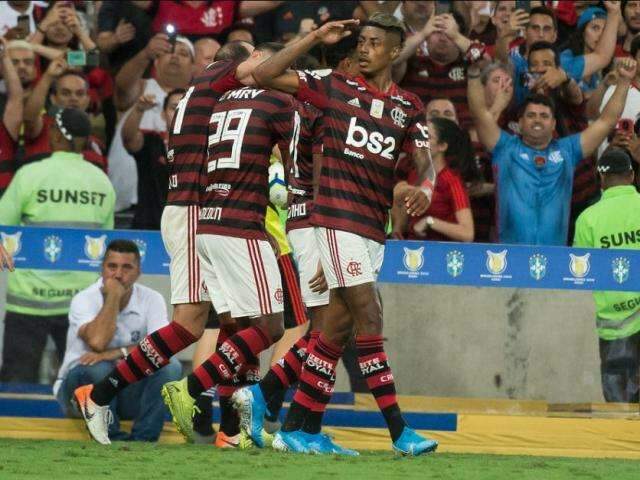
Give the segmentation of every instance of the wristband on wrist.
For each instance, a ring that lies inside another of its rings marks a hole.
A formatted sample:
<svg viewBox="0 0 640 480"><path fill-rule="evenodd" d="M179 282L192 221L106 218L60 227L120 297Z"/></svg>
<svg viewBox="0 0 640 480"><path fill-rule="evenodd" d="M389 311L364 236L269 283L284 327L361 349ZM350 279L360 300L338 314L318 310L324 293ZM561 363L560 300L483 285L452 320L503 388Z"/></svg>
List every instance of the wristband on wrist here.
<svg viewBox="0 0 640 480"><path fill-rule="evenodd" d="M122 354L122 358L126 358L127 354L128 356L128 352L126 348L127 347L121 347L120 350Z"/></svg>

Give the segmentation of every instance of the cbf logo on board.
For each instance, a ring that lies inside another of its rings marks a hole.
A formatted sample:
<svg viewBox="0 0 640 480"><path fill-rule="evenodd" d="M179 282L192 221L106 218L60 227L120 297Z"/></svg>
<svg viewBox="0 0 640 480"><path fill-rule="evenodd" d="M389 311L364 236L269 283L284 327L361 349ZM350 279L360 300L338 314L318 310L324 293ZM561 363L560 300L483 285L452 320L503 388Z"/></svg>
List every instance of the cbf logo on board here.
<svg viewBox="0 0 640 480"><path fill-rule="evenodd" d="M621 284L627 281L629 277L630 271L630 262L628 258L622 257L618 257L613 259L612 264L612 274L615 282Z"/></svg>
<svg viewBox="0 0 640 480"><path fill-rule="evenodd" d="M446 262L447 270L448 274L454 278L462 274L464 267L464 255L460 251L454 250L447 253L446 258Z"/></svg>
<svg viewBox="0 0 640 480"><path fill-rule="evenodd" d="M541 280L546 276L547 268L547 256L540 254L533 254L529 259L529 272L531 277L537 281Z"/></svg>
<svg viewBox="0 0 640 480"><path fill-rule="evenodd" d="M63 242L61 238L55 235L50 235L45 238L43 243L43 248L45 259L50 262L54 263L58 261L61 255L62 251Z"/></svg>

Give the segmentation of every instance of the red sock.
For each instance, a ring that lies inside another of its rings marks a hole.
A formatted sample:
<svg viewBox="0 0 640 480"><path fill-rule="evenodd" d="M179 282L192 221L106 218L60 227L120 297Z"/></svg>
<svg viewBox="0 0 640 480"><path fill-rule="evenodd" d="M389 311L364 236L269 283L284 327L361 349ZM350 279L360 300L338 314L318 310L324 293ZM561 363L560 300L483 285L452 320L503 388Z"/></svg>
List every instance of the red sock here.
<svg viewBox="0 0 640 480"><path fill-rule="evenodd" d="M406 424L403 419L398 405L394 379L383 345L383 338L379 335L362 336L356 336L356 348L358 352L358 361L361 372L387 423L393 440L398 438Z"/></svg>
<svg viewBox="0 0 640 480"><path fill-rule="evenodd" d="M231 380L239 371L242 366L254 360L257 355L272 344L271 337L260 326L253 326L239 332L224 342L214 354L200 366L196 368L188 378L189 393L193 398L215 385Z"/></svg>
<svg viewBox="0 0 640 480"><path fill-rule="evenodd" d="M127 357L118 362L116 368L118 372L128 384L134 383L143 378L154 373L168 363L171 357L193 343L197 340L189 331L175 322L171 323L148 335L131 351Z"/></svg>
<svg viewBox="0 0 640 480"><path fill-rule="evenodd" d="M145 337L125 358L119 361L114 369L102 380L94 385L91 395L92 400L99 405L108 405L118 393L128 386L154 373L168 363L171 357L193 343L197 340L189 331L175 322L171 322L170 324Z"/></svg>
<svg viewBox="0 0 640 480"><path fill-rule="evenodd" d="M343 348L331 343L321 334L315 344L309 349L306 361L300 375L299 386L294 396L293 401L313 412L324 412L333 392L335 384L335 370L337 363L343 352Z"/></svg>

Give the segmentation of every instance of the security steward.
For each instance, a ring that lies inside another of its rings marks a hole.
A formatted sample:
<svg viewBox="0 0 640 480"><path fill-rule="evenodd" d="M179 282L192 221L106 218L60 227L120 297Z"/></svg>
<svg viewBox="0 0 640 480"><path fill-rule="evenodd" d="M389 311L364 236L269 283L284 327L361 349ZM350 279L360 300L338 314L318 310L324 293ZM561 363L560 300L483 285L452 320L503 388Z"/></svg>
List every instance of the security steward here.
<svg viewBox="0 0 640 480"><path fill-rule="evenodd" d="M576 223L574 247L640 250L640 195L634 185L634 174L630 157L625 150L613 148L604 152L597 165L603 191L601 199L582 213ZM609 402L639 402L640 332L640 292L599 291L593 293L597 311L596 323L599 341L602 386L605 399ZM622 282L629 273L629 262L622 256L613 267L615 276Z"/></svg>
<svg viewBox="0 0 640 480"><path fill-rule="evenodd" d="M50 227L70 227L90 229L113 229L115 192L105 172L83 159L81 152L85 149L91 129L89 116L81 110L66 108L55 113L50 137L51 157L20 167L0 201L0 225L22 225ZM95 281L97 275L92 272L19 269L9 274L7 292L2 367L0 371L0 382L38 382L42 354L48 337L52 336L60 362L65 352L69 307L72 297ZM56 235L49 235L43 245L30 246L21 253L27 256L42 256L54 265L65 247ZM17 232L15 241L20 242L21 232ZM81 258L84 252L80 251L76 254Z"/></svg>

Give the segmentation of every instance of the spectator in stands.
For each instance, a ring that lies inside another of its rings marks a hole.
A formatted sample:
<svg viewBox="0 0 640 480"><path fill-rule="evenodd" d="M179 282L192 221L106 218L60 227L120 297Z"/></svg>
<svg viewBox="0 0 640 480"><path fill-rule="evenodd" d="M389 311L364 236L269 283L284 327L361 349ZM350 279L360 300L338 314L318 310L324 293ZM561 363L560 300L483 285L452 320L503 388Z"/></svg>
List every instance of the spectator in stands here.
<svg viewBox="0 0 640 480"><path fill-rule="evenodd" d="M49 139L55 113L59 108L75 108L86 112L89 106L89 85L85 76L80 73L68 69L67 61L62 56L52 61L34 88L25 105L24 117L25 153L24 164L41 159L50 155L51 148ZM82 153L85 159L105 171L107 170L107 160L104 153L104 146L101 141L91 134L85 149ZM47 96L50 100L52 106L48 112L44 112Z"/></svg>
<svg viewBox="0 0 640 480"><path fill-rule="evenodd" d="M604 398L608 402L638 403L640 388L640 293L635 284L636 292L593 292L597 310L596 323L599 341L602 386ZM640 196L634 185L634 173L631 159L627 153L616 148L607 151L598 161L598 172L601 178L603 193L600 201L583 212L577 220L574 246L585 248L603 248L640 249L638 234L640 230ZM629 274L629 265L621 262L613 270L614 278L622 280Z"/></svg>
<svg viewBox="0 0 640 480"><path fill-rule="evenodd" d="M472 127L469 131L473 149L475 162L478 173L478 180L466 184L469 196L474 223L474 241L489 243L496 241L495 226L495 187L491 156L479 141L476 129ZM517 118L512 118L513 112L511 105L513 94L513 83L511 75L511 67L494 61L484 67L480 78L484 89L485 101L490 113L502 128L511 133L518 133Z"/></svg>
<svg viewBox="0 0 640 480"><path fill-rule="evenodd" d="M511 61L514 66L515 94L515 99L518 106L522 103L530 91L530 80L527 74L529 53L533 44L539 42L546 42L553 45L557 39L557 20L552 10L545 7L534 7L529 14L519 9L511 14L509 23L506 27L499 30L496 46L496 58L503 62ZM608 14L605 26L593 52L582 52L576 56L568 53L561 58L560 68L547 74L546 83L552 88L558 87L570 77L578 82L607 66L611 60L615 46L616 33L620 19L620 8L617 2L605 1ZM510 49L511 43L523 27L525 32L524 43L516 44ZM588 13L584 20L590 17Z"/></svg>
<svg viewBox="0 0 640 480"><path fill-rule="evenodd" d="M481 40L485 43L493 47L497 41L498 31L508 26L510 16L516 9L516 0L499 0L495 2L491 18L491 22L494 28L493 38L491 41Z"/></svg>
<svg viewBox="0 0 640 480"><path fill-rule="evenodd" d="M531 45L527 57L527 81L525 87L527 92L537 93L543 95L552 96L557 107L561 104L570 107L580 106L583 102L584 96L576 81L560 65L560 60L557 52L553 45L547 42L541 41Z"/></svg>
<svg viewBox="0 0 640 480"><path fill-rule="evenodd" d="M625 137L629 140L636 134L640 126L639 120L640 106L640 91L637 87L640 80L640 72L636 72L636 76L630 89L618 126L615 133L620 137ZM602 111L613 94L617 80L617 76L615 72L612 74L608 75L608 81L602 83L610 85L606 89L603 87L596 90L590 103L599 101L597 111ZM638 61L640 58L640 35L632 41L630 49L631 56ZM601 148L602 152L608 145L609 139L606 139ZM622 128L623 125L630 125L632 128Z"/></svg>
<svg viewBox="0 0 640 480"><path fill-rule="evenodd" d="M425 104L433 97L449 97L454 104L463 129L471 125L465 94L466 90L465 55L475 44L461 33L464 29L462 18L458 13L432 16L421 30L408 38L402 51L396 62L394 70L394 79L405 89L419 96Z"/></svg>
<svg viewBox="0 0 640 480"><path fill-rule="evenodd" d="M616 46L615 55L616 58L621 58L631 56L631 44L633 40L640 31L640 1L636 0L622 0L621 5L623 18L626 28L626 32L624 36L620 37Z"/></svg>
<svg viewBox="0 0 640 480"><path fill-rule="evenodd" d="M43 7L35 4L42 2L22 1L4 1L0 3L0 36L12 39L24 39L28 37L30 33L35 32L37 23L43 14ZM29 23L27 31L23 31L18 25L18 17L25 15L28 16Z"/></svg>
<svg viewBox="0 0 640 480"><path fill-rule="evenodd" d="M194 75L196 75L203 71L209 64L213 63L216 54L221 46L215 39L205 37L194 42L194 49L195 53L194 64Z"/></svg>
<svg viewBox="0 0 640 480"><path fill-rule="evenodd" d="M9 55L5 38L0 37L0 70L7 92L0 124L0 198L8 186L16 169L15 157L21 125L23 120L23 91L20 78Z"/></svg>
<svg viewBox="0 0 640 480"><path fill-rule="evenodd" d="M38 25L36 30L28 41L33 44L47 44L52 47L65 53L70 50L74 50L81 49L88 52L96 49L96 45L85 26L82 24L74 7L72 2L56 2L52 4L43 20Z"/></svg>
<svg viewBox="0 0 640 480"><path fill-rule="evenodd" d="M501 130L497 122L487 109L478 66L473 64L469 71L469 98L470 108L475 120L479 138L485 147L492 155L492 161L497 173L496 181L499 204L499 240L506 243L523 243L537 245L565 245L567 240L569 210L574 169L580 160L592 154L614 126L623 108L630 84L636 73L636 61L631 59L626 59L617 66L619 80L616 90L599 118L581 133L553 140L553 132L556 125L554 104L548 97L540 95L529 96L522 106L519 121L521 137L512 136Z"/></svg>
<svg viewBox="0 0 640 480"><path fill-rule="evenodd" d="M128 152L135 158L138 168L138 199L133 220L132 228L138 229L159 230L162 211L165 205L168 188L167 155L168 130L179 102L185 93L185 89L177 89L170 92L164 99L162 114L167 126L166 132L144 132L139 128L143 113L155 106L155 97L151 95L145 95L141 96L124 123L122 131L123 143Z"/></svg>
<svg viewBox="0 0 640 480"><path fill-rule="evenodd" d="M139 127L145 131L166 132L166 125L162 115L162 106L167 93L178 88L187 89L192 78L195 52L192 43L187 39L178 35L175 46L170 43L166 34L160 32L152 38L146 47L123 65L115 79L116 88L114 98L116 106L119 110L129 110L141 95L155 95L155 107L145 111ZM126 152L122 140L121 130L127 116L128 111L120 119L116 128L116 133L109 152L109 174L117 193L117 211L125 210L138 202L137 194L138 176L134 158ZM144 73L153 64L154 72L151 78L143 79Z"/></svg>
<svg viewBox="0 0 640 480"><path fill-rule="evenodd" d="M36 69L36 55L33 46L27 42L22 40L14 40L7 43L7 49L8 55L11 59L20 80L22 86L24 98L27 99L30 95L33 84L37 74Z"/></svg>
<svg viewBox="0 0 640 480"><path fill-rule="evenodd" d="M155 7L151 1L105 1L101 2L97 20L97 35L96 42L102 53L108 54L109 63L112 72L117 72L122 65L146 47L152 35L151 28Z"/></svg>
<svg viewBox="0 0 640 480"><path fill-rule="evenodd" d="M403 209L394 208L393 228L395 238L399 237L398 232L403 232L402 237L409 239L423 239L445 241L471 242L474 238L474 226L468 197L463 178L472 179L475 175L475 167L470 142L461 129L451 120L441 117L431 119L428 123L430 135L431 155L437 174L437 180L430 206L424 216L408 218Z"/></svg>
<svg viewBox="0 0 640 480"><path fill-rule="evenodd" d="M66 350L63 363L53 389L57 399L66 416L81 418L81 414L71 402L74 390L83 385L95 383L113 369L117 361L125 357L146 336L168 324L167 309L164 299L160 293L136 282L141 274L140 253L134 241L118 239L111 241L107 247L102 263L101 278L74 296L69 311L69 327ZM163 384L180 378L182 369L178 360L173 358L167 366L141 381L124 389L110 406L114 421L109 426L110 440L157 441L163 428L166 411L160 392ZM133 419L131 435L120 431L119 419Z"/></svg>
<svg viewBox="0 0 640 480"><path fill-rule="evenodd" d="M602 77L602 70L610 64L615 50L617 29L622 21L620 6L617 2L607 2L608 11L595 7L590 7L583 11L576 24L577 30L571 35L568 48L561 53L560 62L578 83L581 88L586 95L596 88Z"/></svg>
<svg viewBox="0 0 640 480"><path fill-rule="evenodd" d="M89 117L82 110L66 108L55 115L49 137L52 153L50 157L20 168L0 201L0 225L35 225L57 227L113 228L115 193L106 174L83 159L81 153L85 149L90 133ZM72 296L95 280L95 273L65 271L20 269L9 275L8 281L2 367L0 371L0 382L38 382L41 357L48 337L52 336L60 361L64 353L68 321L67 316ZM56 235L47 236L41 255L54 264L61 255L63 246ZM96 238L87 237L87 241L99 242L105 239L100 237Z"/></svg>
<svg viewBox="0 0 640 480"><path fill-rule="evenodd" d="M268 41L289 42L303 30L303 25L321 25L327 21L351 18L360 3L374 3L372 2L361 2L350 0L329 2L321 0L310 0L308 1L258 2L277 4L267 11L259 15L255 14L246 16L255 16L256 26L254 30L256 44ZM252 2L240 2L244 3L254 3ZM420 2L408 2L412 3L422 3Z"/></svg>
<svg viewBox="0 0 640 480"><path fill-rule="evenodd" d="M219 40L228 33L237 20L259 15L279 6L283 1L240 1L215 0L211 1L164 1L158 3L152 26L153 33L164 32L169 23L175 27L177 32L193 41L202 37L211 37Z"/></svg>
<svg viewBox="0 0 640 480"><path fill-rule="evenodd" d="M445 118L452 121L458 125L459 123L455 107L451 101L445 97L435 97L426 104L425 109L427 120L434 118Z"/></svg>
<svg viewBox="0 0 640 480"><path fill-rule="evenodd" d="M492 14L495 9L491 1L481 0L464 0L460 1L452 2L453 9L461 15L467 27L467 34L470 39L479 41L487 45L495 44L496 32L495 26L492 22Z"/></svg>

